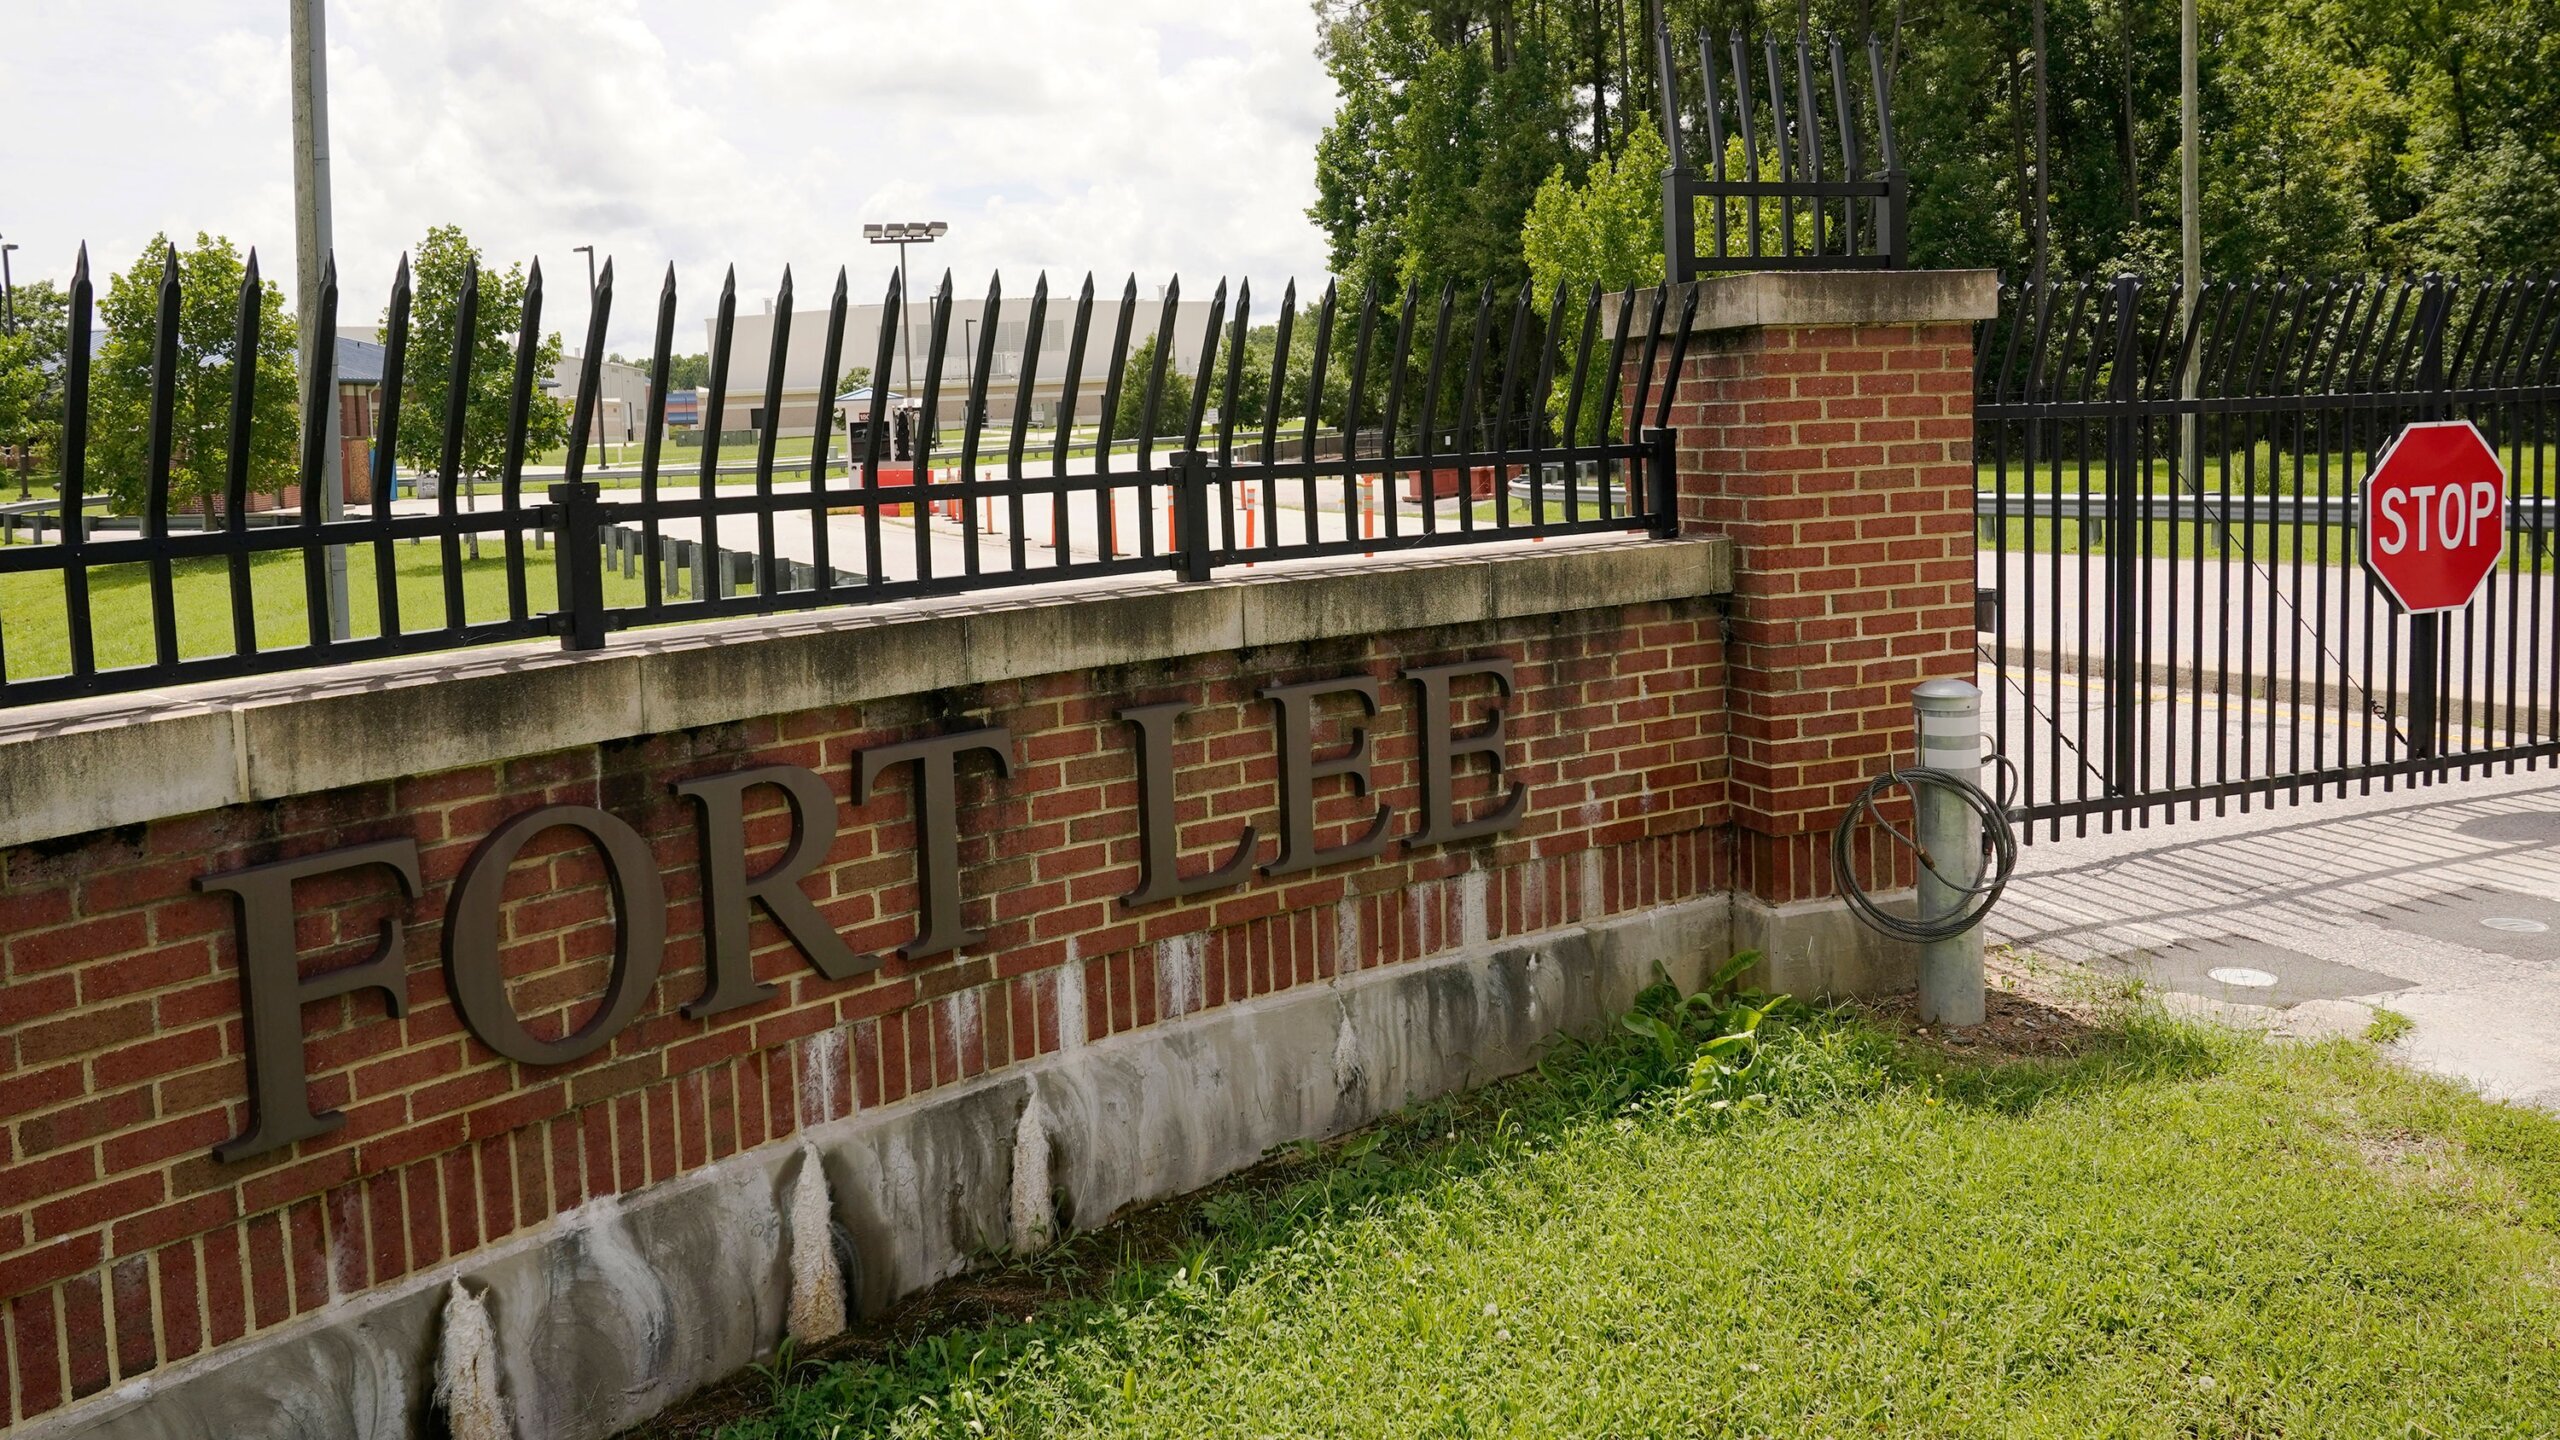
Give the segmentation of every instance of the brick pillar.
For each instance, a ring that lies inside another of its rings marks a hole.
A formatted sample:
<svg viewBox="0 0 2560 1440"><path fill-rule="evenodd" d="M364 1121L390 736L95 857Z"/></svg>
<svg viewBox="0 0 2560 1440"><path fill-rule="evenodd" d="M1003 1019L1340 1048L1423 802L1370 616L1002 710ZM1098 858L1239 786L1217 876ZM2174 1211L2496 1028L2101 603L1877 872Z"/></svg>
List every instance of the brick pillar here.
<svg viewBox="0 0 2560 1440"><path fill-rule="evenodd" d="M1997 282L1989 272L1836 272L1750 275L1706 281L1670 420L1679 431L1679 505L1684 533L1726 533L1736 542L1729 704L1736 944L1766 950L1774 983L1795 993L1892 991L1912 984L1912 954L1860 926L1834 894L1830 838L1847 804L1870 778L1912 756L1909 691L1929 677L1975 677L1971 384L1973 322L1993 313ZM1913 883L1909 861L1891 842L1858 858L1869 887L1900 890Z"/></svg>

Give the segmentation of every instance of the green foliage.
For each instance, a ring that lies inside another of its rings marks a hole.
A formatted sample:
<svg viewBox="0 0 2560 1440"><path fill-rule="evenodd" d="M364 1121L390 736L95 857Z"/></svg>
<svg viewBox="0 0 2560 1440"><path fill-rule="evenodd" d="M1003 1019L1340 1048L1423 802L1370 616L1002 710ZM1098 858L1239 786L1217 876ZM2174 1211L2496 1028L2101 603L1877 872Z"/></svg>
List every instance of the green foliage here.
<svg viewBox="0 0 2560 1440"><path fill-rule="evenodd" d="M1532 289L1539 295L1550 295L1561 283L1578 288L1594 284L1608 290L1661 284L1665 271L1662 230L1661 174L1669 158L1658 130L1646 125L1635 127L1622 151L1591 166L1583 183L1575 184L1560 163L1540 187L1523 224L1522 247Z"/></svg>
<svg viewBox="0 0 2560 1440"><path fill-rule="evenodd" d="M1148 388L1158 355L1157 339L1152 336L1132 350L1124 363L1120 392L1110 434L1113 439L1136 438L1149 435ZM1151 432L1157 436L1177 434L1187 428L1193 396L1192 380L1167 356Z"/></svg>
<svg viewBox="0 0 2560 1440"><path fill-rule="evenodd" d="M68 337L68 299L59 287L48 280L16 286L12 305L18 322L14 333L0 333L0 445L17 450L17 472L31 482L38 472L51 476L63 416L59 361Z"/></svg>
<svg viewBox="0 0 2560 1440"><path fill-rule="evenodd" d="M450 366L460 319L460 301L466 277L478 268L478 302L470 343L470 379L463 401L460 477L467 487L498 478L503 467L516 357L527 286L520 264L499 272L480 266L480 253L458 226L431 227L412 256L413 293L401 423L397 441L398 459L415 472L434 473L441 469L448 411ZM536 388L529 401L526 453L539 454L565 443L570 419L568 407ZM553 374L563 348L557 331L543 335L535 347L533 372L537 379Z"/></svg>
<svg viewBox="0 0 2560 1440"><path fill-rule="evenodd" d="M39 365L35 337L23 332L16 334L0 334L0 443L18 452L20 469L31 471L35 452L40 449L49 451L59 423L57 416L48 423L50 378Z"/></svg>
<svg viewBox="0 0 2560 1440"><path fill-rule="evenodd" d="M1560 164L1574 163L1567 137L1574 122L1567 72L1555 52L1558 36L1518 15L1513 4L1452 4L1445 0L1331 0L1319 6L1320 50L1342 102L1317 151L1318 201L1309 214L1329 236L1333 273L1388 294L1413 281L1430 295L1451 279L1469 289L1486 280L1509 292L1526 279L1519 241L1522 223L1542 180Z"/></svg>
<svg viewBox="0 0 2560 1440"><path fill-rule="evenodd" d="M245 269L241 254L228 239L199 233L192 249L181 252L169 474L171 506L210 505L227 487L238 314ZM106 334L92 365L89 480L91 492L112 494L124 513L140 513L146 502L151 407L159 293L171 245L165 236L155 236L131 268L110 278L98 306ZM256 366L247 472L250 490L276 490L294 479L299 406L295 360L296 332L276 283L262 279L259 293Z"/></svg>
<svg viewBox="0 0 2560 1440"><path fill-rule="evenodd" d="M2506 270L2560 263L2560 89L2547 79L2560 59L2560 9L2546 0L2202 0L2200 219L2208 274L2417 269ZM1318 153L1318 223L1328 232L1337 273L1391 285L1407 277L1509 286L1543 267L1614 285L1659 263L1658 144L1644 134L1657 113L1643 4L1523 5L1507 0L1334 0L1322 6L1321 49L1341 96ZM1912 184L1912 260L1922 266L1990 266L2021 277L2033 258L2036 107L2029 7L2010 0L1817 0L1791 11L1713 0L1661 0L1684 58L1700 32L1788 33L1796 25L1886 37L1901 158ZM2175 273L2179 247L2178 0L2049 0L2046 29L2051 265L2056 273ZM1521 222L1517 258L1486 235L1514 217ZM1616 38L1631 27L1631 64L1618 61Z"/></svg>

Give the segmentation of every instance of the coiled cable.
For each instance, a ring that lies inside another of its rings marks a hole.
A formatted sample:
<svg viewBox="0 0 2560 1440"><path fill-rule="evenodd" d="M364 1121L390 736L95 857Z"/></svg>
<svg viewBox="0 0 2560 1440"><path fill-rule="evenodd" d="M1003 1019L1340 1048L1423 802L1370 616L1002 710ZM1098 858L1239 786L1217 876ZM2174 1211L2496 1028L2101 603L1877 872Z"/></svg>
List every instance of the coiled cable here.
<svg viewBox="0 0 2560 1440"><path fill-rule="evenodd" d="M1952 772L1916 767L1889 771L1873 779L1848 806L1833 836L1832 859L1835 887L1862 920L1880 933L1917 944L1956 938L1977 925L1989 914L2015 869L2018 842L2008 817L2008 800L1995 798L1976 784ZM1858 882L1852 860L1853 839L1862 815L1910 850L1921 868L1947 888L1967 898L1954 914L1931 919L1895 914L1885 909ZM1916 813L1921 787L1932 787L1951 795L1976 814L1982 843L1969 881L1950 873L1958 857L1933 857L1919 840L1885 819L1876 806L1880 799L1897 788L1910 796ZM2004 792L2014 794L2017 772L2005 756L1985 757L2005 772Z"/></svg>

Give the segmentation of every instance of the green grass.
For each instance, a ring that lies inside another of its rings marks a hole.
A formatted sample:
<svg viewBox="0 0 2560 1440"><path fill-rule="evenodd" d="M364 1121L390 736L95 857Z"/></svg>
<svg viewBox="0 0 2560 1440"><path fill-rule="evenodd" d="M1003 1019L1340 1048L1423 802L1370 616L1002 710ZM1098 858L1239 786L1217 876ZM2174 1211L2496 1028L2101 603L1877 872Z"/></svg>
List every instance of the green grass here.
<svg viewBox="0 0 2560 1440"><path fill-rule="evenodd" d="M64 674L70 669L66 605L61 580L54 574L0 574L0 646L5 646L8 679L21 680ZM101 669L146 664L154 657L148 568L129 564L91 567L90 586L93 643ZM228 565L220 561L189 561L173 566L173 603L181 657L229 654L234 648ZM309 641L303 565L297 554L255 556L250 567L256 634L263 648L297 647ZM432 543L395 542L392 548L402 620L408 629L435 628L445 623L440 549ZM493 536L483 538L480 561L466 560L462 569L466 619L471 624L504 619L508 606L502 542ZM348 548L351 629L358 638L380 634L375 553L370 545ZM557 589L551 550L533 550L527 542L527 601L535 613L556 607ZM608 605L640 604L643 582L608 569L604 593Z"/></svg>
<svg viewBox="0 0 2560 1440"><path fill-rule="evenodd" d="M1369 1133L981 1281L996 1320L872 1342L859 1358L778 1369L760 1413L724 1425L726 1440L874 1436L2546 1436L2560 1433L2560 1120L2486 1103L2391 1067L2363 1042L2282 1047L2127 1010L2066 1059L1961 1060L1846 1013L1772 1020L1747 1071L1711 1062L1695 1087L1685 1077L1715 1025L1558 1051L1538 1076L1413 1111Z"/></svg>

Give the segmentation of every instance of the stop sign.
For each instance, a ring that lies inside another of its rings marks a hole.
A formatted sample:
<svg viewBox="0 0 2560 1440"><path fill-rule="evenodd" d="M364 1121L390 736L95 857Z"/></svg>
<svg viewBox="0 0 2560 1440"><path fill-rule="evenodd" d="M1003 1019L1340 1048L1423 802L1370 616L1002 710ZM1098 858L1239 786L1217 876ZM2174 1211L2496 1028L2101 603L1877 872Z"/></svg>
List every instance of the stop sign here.
<svg viewBox="0 0 2560 1440"><path fill-rule="evenodd" d="M2365 565L2401 609L2419 614L2462 608L2504 554L2508 477L2495 451L2470 421L2415 422L2405 427L2379 459L2364 484L2361 511Z"/></svg>

